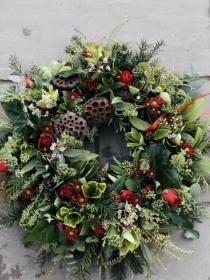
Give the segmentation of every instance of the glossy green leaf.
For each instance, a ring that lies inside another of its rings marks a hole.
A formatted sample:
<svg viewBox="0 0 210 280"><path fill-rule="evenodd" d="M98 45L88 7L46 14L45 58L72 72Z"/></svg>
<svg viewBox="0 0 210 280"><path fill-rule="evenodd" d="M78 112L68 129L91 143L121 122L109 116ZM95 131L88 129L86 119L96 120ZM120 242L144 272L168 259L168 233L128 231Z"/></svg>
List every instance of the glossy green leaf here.
<svg viewBox="0 0 210 280"><path fill-rule="evenodd" d="M125 183L126 188L130 190L135 190L137 185L137 182L136 181L129 178L128 178Z"/></svg>
<svg viewBox="0 0 210 280"><path fill-rule="evenodd" d="M167 136L171 131L170 129L165 129L167 128L163 129L165 128L160 129L162 128L158 129L155 131L153 139L155 140L159 140Z"/></svg>
<svg viewBox="0 0 210 280"><path fill-rule="evenodd" d="M129 120L132 125L136 128L143 131L146 131L150 125L150 124L142 120L137 117L136 117L132 116L134 117L129 117Z"/></svg>
<svg viewBox="0 0 210 280"><path fill-rule="evenodd" d="M206 174L210 173L210 158L207 157L203 155L200 157L202 158L197 161L194 161L193 166L200 172L204 174Z"/></svg>
<svg viewBox="0 0 210 280"><path fill-rule="evenodd" d="M37 163L38 162L36 158L34 158L24 166L21 170L21 172L26 173L30 171L34 168L35 168L35 167Z"/></svg>
<svg viewBox="0 0 210 280"><path fill-rule="evenodd" d="M204 98L200 98L202 99L198 99L192 104L188 107L182 111L181 110L181 114L184 115L182 116L188 119L188 121L194 121L198 119L201 115L204 107Z"/></svg>

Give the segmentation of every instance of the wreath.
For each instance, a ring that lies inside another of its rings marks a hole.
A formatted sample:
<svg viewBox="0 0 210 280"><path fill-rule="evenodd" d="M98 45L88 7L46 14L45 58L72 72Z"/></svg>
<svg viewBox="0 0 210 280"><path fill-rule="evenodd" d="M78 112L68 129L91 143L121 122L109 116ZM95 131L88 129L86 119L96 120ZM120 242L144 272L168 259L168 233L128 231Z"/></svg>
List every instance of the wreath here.
<svg viewBox="0 0 210 280"><path fill-rule="evenodd" d="M10 57L10 65L13 71L10 77L14 84L4 92L4 101L0 103L8 119L0 121L0 130L3 135L0 152L0 172L5 175L5 189L9 209L9 213L0 216L0 227L6 227L17 221L27 233L23 243L40 243L40 249L37 260L42 266L49 257L56 263L64 261L67 267L67 276L77 279L84 279L96 257L100 268L111 267L111 278L120 280L125 279L127 269L131 270L134 274L143 273L145 266L150 277L154 264L159 260L158 251L162 251L170 257L177 258L176 252L189 253L176 246L171 239L170 234L175 227L181 228L186 238L197 239L200 233L195 229L195 223L202 216L207 216L205 208L194 199L202 190L208 188L208 175L210 168L210 159L203 154L210 143L206 136L208 121L199 120L203 109L204 99L197 89L200 83L198 75L175 74L164 67L160 61L153 58L164 43L158 40L153 46L143 39L135 48L126 43L113 41L114 30L106 44L92 42L80 33L86 40L73 36L70 43L65 49L65 58L61 61L52 61L47 68L34 64L29 72L22 73L20 60L15 55ZM102 167L97 159L98 155L83 147L100 135L101 124L106 125L113 124L117 132L123 131L129 152L127 160L120 161L113 156L114 163L107 163Z"/></svg>

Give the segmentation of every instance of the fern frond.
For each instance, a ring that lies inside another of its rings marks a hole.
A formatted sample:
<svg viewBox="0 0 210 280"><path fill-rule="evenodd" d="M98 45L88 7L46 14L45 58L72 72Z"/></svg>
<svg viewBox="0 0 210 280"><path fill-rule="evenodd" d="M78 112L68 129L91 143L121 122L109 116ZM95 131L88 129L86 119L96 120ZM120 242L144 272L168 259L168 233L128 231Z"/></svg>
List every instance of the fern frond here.
<svg viewBox="0 0 210 280"><path fill-rule="evenodd" d="M32 77L32 78L36 76L41 77L42 75L42 71L39 65L35 63L34 63L31 68L29 72L30 77Z"/></svg>
<svg viewBox="0 0 210 280"><path fill-rule="evenodd" d="M112 280L125 280L126 278L126 273L127 269L126 264L124 259L119 263L117 263L112 266L110 271L111 277Z"/></svg>
<svg viewBox="0 0 210 280"><path fill-rule="evenodd" d="M100 201L102 202L98 203L95 205L97 208L99 215L103 217L104 218L108 217L112 217L115 216L116 212L116 206L113 204L112 204L110 200L106 200L104 201Z"/></svg>
<svg viewBox="0 0 210 280"><path fill-rule="evenodd" d="M8 227L9 226L15 222L16 221L20 219L22 212L23 208L21 207L18 207L11 209L9 213L1 215L0 218L0 228Z"/></svg>
<svg viewBox="0 0 210 280"><path fill-rule="evenodd" d="M11 55L9 59L9 65L12 70L13 70L12 75L15 75L22 76L21 63L16 55Z"/></svg>

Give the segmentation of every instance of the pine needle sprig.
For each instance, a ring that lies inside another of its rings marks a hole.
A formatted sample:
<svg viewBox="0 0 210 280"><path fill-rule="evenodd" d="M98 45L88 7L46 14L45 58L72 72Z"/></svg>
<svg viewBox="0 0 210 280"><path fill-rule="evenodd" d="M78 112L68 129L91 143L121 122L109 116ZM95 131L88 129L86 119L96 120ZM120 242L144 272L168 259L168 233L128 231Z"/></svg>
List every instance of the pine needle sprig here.
<svg viewBox="0 0 210 280"><path fill-rule="evenodd" d="M78 36L74 35L73 37L72 35L71 42L74 43L82 48L83 48L82 39Z"/></svg>
<svg viewBox="0 0 210 280"><path fill-rule="evenodd" d="M91 243L86 249L81 259L79 260L77 264L77 268L76 272L71 276L73 276L75 280L82 280L80 279L86 280L85 275L89 273L89 270L93 262L93 259L96 255L96 245L95 243Z"/></svg>
<svg viewBox="0 0 210 280"><path fill-rule="evenodd" d="M112 280L124 280L126 279L126 275L127 269L125 259L124 259L122 260L120 261L122 262L117 263L112 266L110 271L111 277Z"/></svg>
<svg viewBox="0 0 210 280"><path fill-rule="evenodd" d="M143 264L144 266L143 262L143 258L140 255L135 252L133 252L128 254L127 254L125 258L126 263L129 268L135 275L138 274L142 274L144 273Z"/></svg>
<svg viewBox="0 0 210 280"><path fill-rule="evenodd" d="M0 218L0 228L4 228L9 226L13 224L16 221L20 219L22 212L23 208L21 207L18 207L11 209L9 213L1 215Z"/></svg>
<svg viewBox="0 0 210 280"><path fill-rule="evenodd" d="M157 41L154 45L148 44L148 42L144 39L142 39L140 44L137 44L138 48L138 52L137 50L136 53L133 58L133 64L137 64L136 65L141 62L147 62L157 54L160 50L160 48L164 46L165 45L163 40Z"/></svg>
<svg viewBox="0 0 210 280"><path fill-rule="evenodd" d="M16 55L11 55L9 59L9 65L12 70L13 70L12 75L15 75L22 76L21 63Z"/></svg>
<svg viewBox="0 0 210 280"><path fill-rule="evenodd" d="M41 77L43 72L42 72L41 68L38 64L34 63L31 68L29 72L30 77L32 78L36 76Z"/></svg>

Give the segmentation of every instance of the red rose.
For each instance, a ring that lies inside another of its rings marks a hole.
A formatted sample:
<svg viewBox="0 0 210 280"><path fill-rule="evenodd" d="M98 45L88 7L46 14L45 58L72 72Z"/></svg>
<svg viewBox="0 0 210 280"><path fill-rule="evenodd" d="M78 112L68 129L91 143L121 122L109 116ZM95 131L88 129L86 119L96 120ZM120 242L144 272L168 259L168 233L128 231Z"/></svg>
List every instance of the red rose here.
<svg viewBox="0 0 210 280"><path fill-rule="evenodd" d="M68 101L71 102L78 98L81 98L81 95L79 93L71 92L66 95L68 96L66 96Z"/></svg>
<svg viewBox="0 0 210 280"><path fill-rule="evenodd" d="M121 200L124 201L126 201L130 203L133 202L134 195L132 191L130 190L125 190L121 193L120 197L121 195Z"/></svg>
<svg viewBox="0 0 210 280"><path fill-rule="evenodd" d="M68 184L65 184L61 186L59 190L59 193L61 197L71 198L73 194L73 190L72 186Z"/></svg>
<svg viewBox="0 0 210 280"><path fill-rule="evenodd" d="M121 87L121 89L125 91L128 90L129 86L131 86L132 82L133 75L127 70L123 70L119 75L118 73L116 77L117 79L117 80L125 84L124 85L124 86Z"/></svg>
<svg viewBox="0 0 210 280"><path fill-rule="evenodd" d="M24 189L23 190L21 194L22 198L26 199L30 199L34 196L35 192L34 190L29 187L28 187Z"/></svg>
<svg viewBox="0 0 210 280"><path fill-rule="evenodd" d="M47 132L43 132L40 136L40 137L38 141L38 150L46 152L52 144L53 142L54 144L54 139L52 135L53 134L51 134Z"/></svg>
<svg viewBox="0 0 210 280"><path fill-rule="evenodd" d="M34 82L32 81L31 80L27 74L23 75L23 78L25 82L25 88L28 88L29 89L33 86Z"/></svg>
<svg viewBox="0 0 210 280"><path fill-rule="evenodd" d="M84 82L84 86L88 88L89 90L90 91L91 91L96 87L97 83L95 81L91 80L87 80Z"/></svg>
<svg viewBox="0 0 210 280"><path fill-rule="evenodd" d="M172 189L169 189L165 190L162 194L162 199L170 205L173 206L179 206L179 205L181 201L181 199L176 192Z"/></svg>
<svg viewBox="0 0 210 280"><path fill-rule="evenodd" d="M95 235L99 238L102 238L104 236L104 232L105 232L101 225L99 223L95 223L93 227L93 231Z"/></svg>
<svg viewBox="0 0 210 280"><path fill-rule="evenodd" d="M3 159L0 159L0 173L5 173L8 169L6 165L5 164Z"/></svg>

